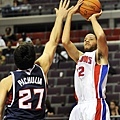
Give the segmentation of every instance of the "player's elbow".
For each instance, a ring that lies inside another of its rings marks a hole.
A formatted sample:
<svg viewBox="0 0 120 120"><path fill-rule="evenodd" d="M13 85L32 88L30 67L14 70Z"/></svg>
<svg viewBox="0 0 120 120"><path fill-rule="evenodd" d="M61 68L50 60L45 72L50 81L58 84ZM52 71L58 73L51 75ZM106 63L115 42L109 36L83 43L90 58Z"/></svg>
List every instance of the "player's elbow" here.
<svg viewBox="0 0 120 120"><path fill-rule="evenodd" d="M67 44L68 46L67 42L62 42L64 48L66 48Z"/></svg>
<svg viewBox="0 0 120 120"><path fill-rule="evenodd" d="M98 40L106 40L106 36L105 36L104 32L100 33L99 33L97 37Z"/></svg>
<svg viewBox="0 0 120 120"><path fill-rule="evenodd" d="M63 46L67 46L69 43L69 41L67 41L64 39L62 39L62 42Z"/></svg>

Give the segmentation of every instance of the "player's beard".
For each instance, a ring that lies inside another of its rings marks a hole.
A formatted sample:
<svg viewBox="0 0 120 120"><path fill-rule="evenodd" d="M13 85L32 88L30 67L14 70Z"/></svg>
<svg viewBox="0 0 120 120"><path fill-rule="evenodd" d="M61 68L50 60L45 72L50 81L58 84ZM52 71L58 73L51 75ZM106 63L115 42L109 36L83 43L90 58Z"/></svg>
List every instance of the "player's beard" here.
<svg viewBox="0 0 120 120"><path fill-rule="evenodd" d="M91 52L97 49L97 44L88 48L84 48L84 52Z"/></svg>

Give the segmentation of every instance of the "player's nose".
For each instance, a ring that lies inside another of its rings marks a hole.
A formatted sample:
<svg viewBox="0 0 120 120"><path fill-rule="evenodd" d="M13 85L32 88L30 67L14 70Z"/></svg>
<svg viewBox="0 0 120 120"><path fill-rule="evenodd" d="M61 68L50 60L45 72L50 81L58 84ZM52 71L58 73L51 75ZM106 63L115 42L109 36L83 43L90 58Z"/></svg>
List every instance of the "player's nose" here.
<svg viewBox="0 0 120 120"><path fill-rule="evenodd" d="M89 42L89 39L86 39L86 42Z"/></svg>

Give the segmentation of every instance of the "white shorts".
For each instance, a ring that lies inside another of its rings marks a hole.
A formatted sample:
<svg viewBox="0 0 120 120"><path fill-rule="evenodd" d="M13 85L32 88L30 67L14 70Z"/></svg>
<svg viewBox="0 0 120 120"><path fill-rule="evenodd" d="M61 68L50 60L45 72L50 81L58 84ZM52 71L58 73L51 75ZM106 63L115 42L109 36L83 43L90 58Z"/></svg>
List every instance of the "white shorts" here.
<svg viewBox="0 0 120 120"><path fill-rule="evenodd" d="M73 109L70 114L69 120L110 120L110 115L108 106L105 100L101 99L97 100L93 100L89 101L79 102L78 103Z"/></svg>

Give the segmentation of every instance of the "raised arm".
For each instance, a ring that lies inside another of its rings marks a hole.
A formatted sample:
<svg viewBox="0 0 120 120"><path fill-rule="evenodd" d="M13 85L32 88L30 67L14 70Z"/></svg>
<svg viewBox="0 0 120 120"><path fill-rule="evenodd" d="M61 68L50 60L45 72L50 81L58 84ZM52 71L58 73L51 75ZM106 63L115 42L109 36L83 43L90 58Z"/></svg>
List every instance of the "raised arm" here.
<svg viewBox="0 0 120 120"><path fill-rule="evenodd" d="M67 52L72 59L76 62L78 61L79 57L79 56L83 53L79 51L74 44L70 41L70 37L71 23L73 14L76 13L76 12L80 6L82 4L83 0L79 0L75 6L70 10L67 16L66 22L64 28L62 38L62 43Z"/></svg>
<svg viewBox="0 0 120 120"><path fill-rule="evenodd" d="M45 74L47 74L48 70L49 70L50 66L52 63L53 59L56 49L57 46L59 42L61 35L63 23L64 18L66 17L68 12L71 8L68 9L68 8L70 1L68 0L69 1L65 0L64 2L61 0L59 5L59 9L55 8L56 12L56 18L54 26L51 33L49 41L47 42L45 48L41 57L36 60L36 63L40 65L43 69Z"/></svg>
<svg viewBox="0 0 120 120"><path fill-rule="evenodd" d="M105 34L102 28L98 22L97 19L102 13L102 10L100 13L94 14L88 19L91 21L94 32L97 38L97 55L96 53L97 57L97 62L100 64L107 64L108 62L108 48Z"/></svg>
<svg viewBox="0 0 120 120"><path fill-rule="evenodd" d="M4 120L1 118L3 118L3 114L5 106L6 101L6 97L8 92L10 89L12 85L12 76L11 75L5 78L0 81L0 120Z"/></svg>

